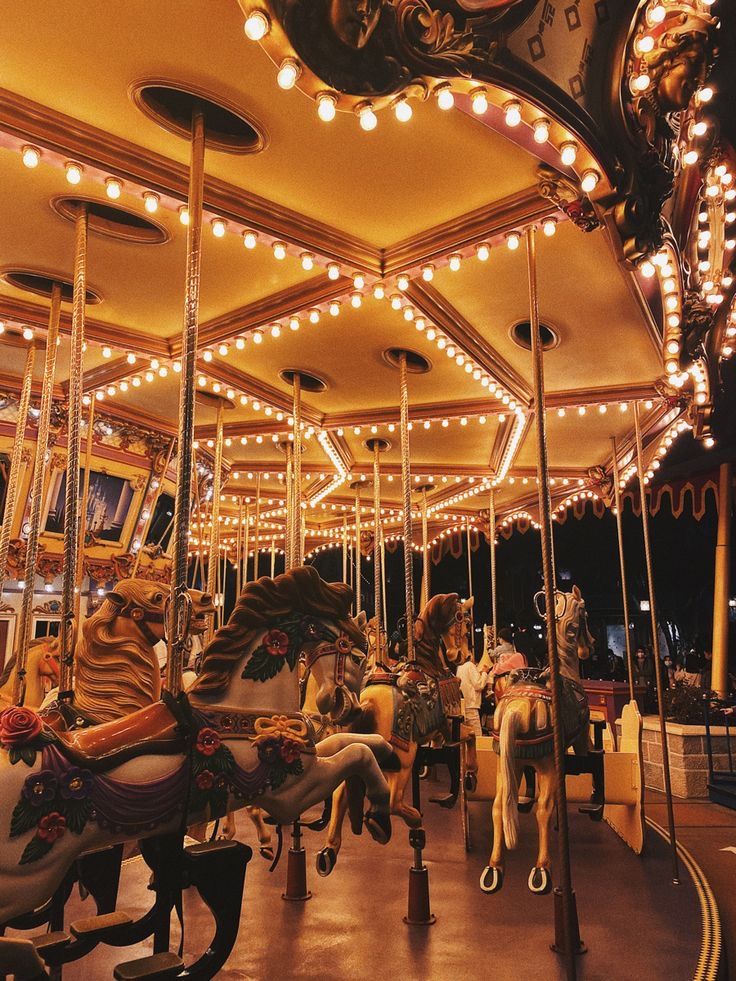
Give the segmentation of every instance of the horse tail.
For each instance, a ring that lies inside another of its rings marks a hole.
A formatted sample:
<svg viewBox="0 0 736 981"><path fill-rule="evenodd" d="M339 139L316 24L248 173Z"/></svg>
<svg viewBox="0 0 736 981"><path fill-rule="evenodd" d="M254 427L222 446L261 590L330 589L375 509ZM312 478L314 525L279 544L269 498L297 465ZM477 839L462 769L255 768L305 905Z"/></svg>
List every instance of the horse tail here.
<svg viewBox="0 0 736 981"><path fill-rule="evenodd" d="M499 739L499 757L500 775L503 782L502 791L502 817L504 837L507 849L512 850L517 846L519 833L518 802L518 781L515 763L515 751L517 735L522 721L520 711L511 709L503 715Z"/></svg>

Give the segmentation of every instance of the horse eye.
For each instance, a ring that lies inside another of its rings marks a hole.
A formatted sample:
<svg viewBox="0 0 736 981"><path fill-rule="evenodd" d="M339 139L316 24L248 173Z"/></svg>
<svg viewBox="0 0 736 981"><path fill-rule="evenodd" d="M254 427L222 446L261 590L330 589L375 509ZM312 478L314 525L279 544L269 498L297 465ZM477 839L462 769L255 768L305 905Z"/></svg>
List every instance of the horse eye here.
<svg viewBox="0 0 736 981"><path fill-rule="evenodd" d="M154 603L158 603L162 601L163 599L163 594L164 593L158 592L154 595L153 599Z"/></svg>

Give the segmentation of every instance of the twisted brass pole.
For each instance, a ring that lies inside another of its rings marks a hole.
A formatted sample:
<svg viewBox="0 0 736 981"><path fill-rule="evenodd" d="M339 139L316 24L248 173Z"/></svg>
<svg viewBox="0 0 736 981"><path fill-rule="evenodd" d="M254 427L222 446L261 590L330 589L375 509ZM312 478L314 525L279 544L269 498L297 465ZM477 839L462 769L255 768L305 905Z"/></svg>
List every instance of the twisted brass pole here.
<svg viewBox="0 0 736 981"><path fill-rule="evenodd" d="M250 541L250 506L246 503L245 516L244 541L243 550L244 559L242 583L243 587L249 582L248 569Z"/></svg>
<svg viewBox="0 0 736 981"><path fill-rule="evenodd" d="M222 464L224 433L224 401L220 400L218 404L214 464L212 508L210 544L210 560L208 564L207 592L214 597L217 588L217 581L220 575L220 529L219 525L220 513L220 502L222 483ZM214 620L210 624L208 635L210 640L215 627ZM221 605L224 597L219 597Z"/></svg>
<svg viewBox="0 0 736 981"><path fill-rule="evenodd" d="M570 863L568 819L565 780L565 745L563 727L560 669L555 616L555 590L552 549L552 519L546 426L543 354L540 332L538 302L535 229L531 225L526 232L535 414L536 427L538 488L545 604L547 623L547 643L552 701L553 735L558 822L558 838L566 970L568 979L576 979L575 955L576 930L574 920L574 902Z"/></svg>
<svg viewBox="0 0 736 981"><path fill-rule="evenodd" d="M90 475L91 471L95 408L95 398L92 394L90 401L87 420L87 434L85 444L85 459L83 483L81 495L80 524L74 611L77 638L81 637L82 622L80 614L82 585L85 573L84 565L85 542L87 530L87 504L89 496Z"/></svg>
<svg viewBox="0 0 736 981"><path fill-rule="evenodd" d="M271 566L270 573L272 580L275 576L276 551L275 546L275 537L272 536L271 545Z"/></svg>
<svg viewBox="0 0 736 981"><path fill-rule="evenodd" d="M76 218L75 257L69 387L68 396L67 455L64 524L64 556L60 632L60 657L59 700L72 700L75 595L79 546L79 517L80 513L79 484L83 382L83 360L85 321L88 217L86 207L82 204Z"/></svg>
<svg viewBox="0 0 736 981"><path fill-rule="evenodd" d="M408 379L407 352L401 352L399 360L400 378L400 437L403 511L404 551L404 565L406 617L407 660L413 661L415 657L413 629L414 615L413 553L413 535L411 505L411 486L409 426Z"/></svg>
<svg viewBox="0 0 736 981"><path fill-rule="evenodd" d="M198 338L205 138L205 121L202 109L195 105L192 120L188 200L187 252L184 321L182 335L181 373L179 401L177 473L174 524L171 606L166 684L169 691L176 696L181 692L183 667L187 656L187 634L189 611L189 600L187 588L188 544L191 510L195 412L195 377Z"/></svg>
<svg viewBox="0 0 736 981"><path fill-rule="evenodd" d="M293 516L292 562L294 567L303 565L302 509L301 504L302 463L301 422L301 377L297 371L293 376L293 420L294 434L292 467L293 471Z"/></svg>
<svg viewBox="0 0 736 981"><path fill-rule="evenodd" d="M491 582L491 612L494 635L494 642L497 643L498 628L497 617L497 593L496 570L496 545L495 538L496 520L495 497L495 488L490 489L489 512L489 536L490 558Z"/></svg>
<svg viewBox="0 0 736 981"><path fill-rule="evenodd" d="M427 502L427 489L424 485L421 490L422 497L421 502L422 538L423 560L423 573L420 606L423 610L429 601L431 591L430 578L430 559L428 547L428 525Z"/></svg>
<svg viewBox="0 0 736 981"><path fill-rule="evenodd" d="M376 619L376 625L377 651L380 656L383 616L382 618L381 585L381 565L380 542L381 535L380 504L381 499L380 490L380 443L377 438L373 443L374 523L374 540L373 545L374 575L374 612Z"/></svg>
<svg viewBox="0 0 736 981"><path fill-rule="evenodd" d="M664 779L664 786L666 798L673 882L679 884L679 867L673 806L666 724L664 706L664 692L662 666L660 655L658 623L651 548L646 491L644 476L642 435L641 431L639 403L634 402L637 469L640 497L642 528L644 544L650 609L650 616L655 669Z"/></svg>
<svg viewBox="0 0 736 981"><path fill-rule="evenodd" d="M33 600L35 588L35 574L38 552L44 481L44 472L47 456L58 338L61 302L61 285L54 282L51 295L51 305L46 343L45 361L30 500L29 528L26 546L24 584L19 621L19 637L17 645L16 674L13 692L13 701L17 706L24 701L27 657L31 638Z"/></svg>
<svg viewBox="0 0 736 981"><path fill-rule="evenodd" d="M18 494L18 485L23 453L34 371L36 346L33 341L28 348L18 404L18 414L5 498L5 511L0 536L0 597L7 574L7 563L10 539L15 518Z"/></svg>
<svg viewBox="0 0 736 981"><path fill-rule="evenodd" d="M627 583L626 577L621 506L621 499L619 481L619 472L617 452L617 442L616 437L612 435L613 476L618 547L624 622L624 633L630 698L633 702L635 698L634 685L634 666L631 646Z"/></svg>
<svg viewBox="0 0 736 981"><path fill-rule="evenodd" d="M466 540L467 554L468 576L468 596L473 596L472 556L471 551L470 519L466 517Z"/></svg>
<svg viewBox="0 0 736 981"><path fill-rule="evenodd" d="M260 516L260 504L261 472L256 473L255 492L256 497L255 504L254 529L254 572L253 577L256 582L260 574L259 573Z"/></svg>
<svg viewBox="0 0 736 981"><path fill-rule="evenodd" d="M360 484L356 484L355 491L355 615L357 616L361 610L361 590L362 580L361 565L362 559L360 542L361 538L360 488Z"/></svg>
<svg viewBox="0 0 736 981"><path fill-rule="evenodd" d="M386 592L386 577L385 546L385 539L383 529L381 529L380 547L381 567L382 610L383 612L385 638L387 638L388 634L388 612Z"/></svg>
<svg viewBox="0 0 736 981"><path fill-rule="evenodd" d="M347 516L343 515L343 537L342 560L342 581L347 584L348 580L348 541L347 520Z"/></svg>
<svg viewBox="0 0 736 981"><path fill-rule="evenodd" d="M286 514L285 529L285 566L288 571L294 567L294 547L293 543L294 535L294 528L293 524L294 512L293 460L293 442L287 440L285 447L286 462L285 483Z"/></svg>
<svg viewBox="0 0 736 981"><path fill-rule="evenodd" d="M242 561L243 539L243 530L244 510L242 497L240 497L238 508L238 530L236 538L236 601L240 597L242 589Z"/></svg>
<svg viewBox="0 0 736 981"><path fill-rule="evenodd" d="M147 541L156 506L163 490L164 483L176 441L175 436L170 442L158 485L150 504L148 516L145 520L143 530L140 539L140 546L137 551L135 560L131 574L131 578L135 578L139 569L143 548ZM196 474L193 478L195 487L198 489Z"/></svg>

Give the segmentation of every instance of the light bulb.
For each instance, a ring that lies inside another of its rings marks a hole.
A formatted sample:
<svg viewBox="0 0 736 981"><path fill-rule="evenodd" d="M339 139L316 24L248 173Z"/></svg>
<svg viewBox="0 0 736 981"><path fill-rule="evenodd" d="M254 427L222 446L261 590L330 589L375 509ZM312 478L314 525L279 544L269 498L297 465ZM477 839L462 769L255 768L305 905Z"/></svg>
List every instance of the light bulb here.
<svg viewBox="0 0 736 981"><path fill-rule="evenodd" d="M670 328L675 328L679 327L680 323L680 318L679 314L675 313L670 313L667 318L667 323Z"/></svg>
<svg viewBox="0 0 736 981"><path fill-rule="evenodd" d="M695 136L703 136L707 132L708 126L707 122L704 120L699 120L699 121L692 123L690 129L691 134Z"/></svg>
<svg viewBox="0 0 736 981"><path fill-rule="evenodd" d="M438 87L435 91L438 107L444 111L447 111L453 108L454 104L454 96L449 84L446 84Z"/></svg>
<svg viewBox="0 0 736 981"><path fill-rule="evenodd" d="M320 317L320 313L319 309L315 308L309 311L309 321L313 324L319 323Z"/></svg>
<svg viewBox="0 0 736 981"><path fill-rule="evenodd" d="M654 38L650 35L643 35L636 40L635 45L638 54L648 53L653 50L655 43Z"/></svg>
<svg viewBox="0 0 736 981"><path fill-rule="evenodd" d="M189 212L187 206L181 206L179 209L179 215L180 223L185 226L189 226Z"/></svg>
<svg viewBox="0 0 736 981"><path fill-rule="evenodd" d="M575 163L577 157L578 147L574 141L567 141L560 146L560 156L562 164L569 167Z"/></svg>
<svg viewBox="0 0 736 981"><path fill-rule="evenodd" d="M244 32L249 39L256 42L262 40L268 33L270 29L270 21L267 14L264 11L259 10L251 12L244 23Z"/></svg>
<svg viewBox="0 0 736 981"><path fill-rule="evenodd" d="M302 268L306 271L311 271L314 267L314 255L309 252L305 252L301 254L301 262Z"/></svg>
<svg viewBox="0 0 736 981"><path fill-rule="evenodd" d="M246 343L246 339L242 336L238 336L235 341L235 345L238 350L244 350Z"/></svg>
<svg viewBox="0 0 736 981"><path fill-rule="evenodd" d="M510 100L503 107L505 123L510 127L515 127L519 125L522 119L521 110L521 104L515 100Z"/></svg>
<svg viewBox="0 0 736 981"><path fill-rule="evenodd" d="M41 151L36 147L29 145L25 145L22 149L22 161L25 166L30 169L37 167L41 156Z"/></svg>
<svg viewBox="0 0 736 981"><path fill-rule="evenodd" d="M24 340L29 341L33 340L34 334L33 329L29 326L23 327L22 336Z"/></svg>
<svg viewBox="0 0 736 981"><path fill-rule="evenodd" d="M484 262L488 260L490 256L490 246L486 243L480 243L476 248L476 256L479 260Z"/></svg>
<svg viewBox="0 0 736 981"><path fill-rule="evenodd" d="M158 194L152 191L148 191L143 193L144 207L149 214L154 214L158 209L160 199Z"/></svg>
<svg viewBox="0 0 736 981"><path fill-rule="evenodd" d="M633 93L640 93L646 91L650 84L651 80L649 75L645 73L642 73L637 75L633 75L630 80L630 86Z"/></svg>
<svg viewBox="0 0 736 981"><path fill-rule="evenodd" d="M174 361L172 364L173 371L177 374L181 372L182 366L180 361Z"/></svg>
<svg viewBox="0 0 736 981"><path fill-rule="evenodd" d="M385 295L385 289L384 284L379 282L374 285L373 290L373 295L376 300L380 300L384 299Z"/></svg>
<svg viewBox="0 0 736 981"><path fill-rule="evenodd" d="M134 376L131 380L132 385L137 388L141 386L141 380L140 376Z"/></svg>
<svg viewBox="0 0 736 981"><path fill-rule="evenodd" d="M536 143L541 144L546 143L549 138L550 121L547 118L541 117L535 120L533 124L533 136Z"/></svg>
<svg viewBox="0 0 736 981"><path fill-rule="evenodd" d="M277 82L280 87L285 90L289 90L293 88L297 81L301 73L301 69L298 63L292 58L287 58L282 63L277 75Z"/></svg>
<svg viewBox="0 0 736 981"><path fill-rule="evenodd" d="M274 323L271 327L271 336L275 338L279 337L281 333L281 329L280 324Z"/></svg>
<svg viewBox="0 0 736 981"><path fill-rule="evenodd" d="M406 274L400 274L397 279L397 286L399 290L404 291L408 289L409 285L409 276Z"/></svg>
<svg viewBox="0 0 736 981"><path fill-rule="evenodd" d="M360 125L364 131L369 132L376 128L378 120L376 115L371 106L367 105L358 110Z"/></svg>
<svg viewBox="0 0 736 981"><path fill-rule="evenodd" d="M356 290L362 290L365 286L365 278L363 274L358 272L353 275L353 283Z"/></svg>
<svg viewBox="0 0 736 981"><path fill-rule="evenodd" d="M263 339L263 333L259 330L255 330L253 333L253 342L256 344L261 344Z"/></svg>
<svg viewBox="0 0 736 981"><path fill-rule="evenodd" d="M105 345L102 349L102 354L103 358L109 359L112 355L112 351L110 347Z"/></svg>
<svg viewBox="0 0 736 981"><path fill-rule="evenodd" d="M393 107L396 119L403 123L410 121L413 115L413 110L406 97L401 97L395 102Z"/></svg>
<svg viewBox="0 0 736 981"><path fill-rule="evenodd" d="M362 295L359 291L355 291L350 294L350 298L351 304L356 309L360 307L362 303Z"/></svg>
<svg viewBox="0 0 736 981"><path fill-rule="evenodd" d="M122 186L120 181L113 177L109 177L105 180L106 192L107 196L112 200L116 200L120 198L122 190Z"/></svg>
<svg viewBox="0 0 736 981"><path fill-rule="evenodd" d="M599 413L604 415L607 411L607 405L603 403L599 405Z"/></svg>
<svg viewBox="0 0 736 981"><path fill-rule="evenodd" d="M255 249L257 242L258 236L256 232L249 230L243 232L243 239L244 247L249 250Z"/></svg>
<svg viewBox="0 0 736 981"><path fill-rule="evenodd" d="M126 360L128 364L132 365L135 364L137 359L135 354L133 352L129 352L126 356Z"/></svg>
<svg viewBox="0 0 736 981"><path fill-rule="evenodd" d="M706 86L697 91L697 98L700 103L707 103L712 99L714 92L713 88L709 86Z"/></svg>
<svg viewBox="0 0 736 981"><path fill-rule="evenodd" d="M218 345L218 352L220 356L224 357L228 354L229 348L228 343L223 342Z"/></svg>
<svg viewBox="0 0 736 981"><path fill-rule="evenodd" d="M421 271L423 280L429 282L433 280L434 276L434 265L430 263L423 266Z"/></svg>
<svg viewBox="0 0 736 981"><path fill-rule="evenodd" d="M592 192L600 181L600 175L595 169L587 169L582 176L580 188L587 194Z"/></svg>
<svg viewBox="0 0 736 981"><path fill-rule="evenodd" d="M471 93L471 101L472 111L477 115L482 115L487 112L489 105L485 88L482 87L475 90Z"/></svg>
<svg viewBox="0 0 736 981"><path fill-rule="evenodd" d="M519 248L520 242L520 235L516 232L511 232L506 236L506 240L508 248L513 251Z"/></svg>
<svg viewBox="0 0 736 981"><path fill-rule="evenodd" d="M320 119L325 122L329 122L333 121L336 115L337 98L333 94L327 93L320 93L317 97L317 112Z"/></svg>
<svg viewBox="0 0 736 981"><path fill-rule="evenodd" d="M83 169L81 165L71 162L67 162L65 165L65 173L68 183L75 185L79 184L81 180Z"/></svg>
<svg viewBox="0 0 736 981"><path fill-rule="evenodd" d="M672 354L678 354L680 345L678 341L673 339L668 342L666 347L667 353Z"/></svg>
<svg viewBox="0 0 736 981"><path fill-rule="evenodd" d="M287 253L286 246L283 242L278 241L273 243L273 252L274 258L280 261L285 259Z"/></svg>
<svg viewBox="0 0 736 981"><path fill-rule="evenodd" d="M330 303L329 308L329 312L331 316L335 317L339 315L341 307L340 302L335 300Z"/></svg>
<svg viewBox="0 0 736 981"><path fill-rule="evenodd" d="M215 237L220 238L224 237L226 230L226 224L221 218L216 218L211 221L212 232Z"/></svg>
<svg viewBox="0 0 736 981"><path fill-rule="evenodd" d="M108 396L113 397L117 392L117 388L113 385L109 385L106 391Z"/></svg>
<svg viewBox="0 0 736 981"><path fill-rule="evenodd" d="M554 218L547 218L542 224L542 229L546 237L553 237L556 231L557 223Z"/></svg>
<svg viewBox="0 0 736 981"><path fill-rule="evenodd" d="M650 278L655 275L656 270L654 265L651 261L647 259L642 262L639 266L639 270L645 278Z"/></svg>
<svg viewBox="0 0 736 981"><path fill-rule="evenodd" d="M694 164L698 161L699 157L699 152L695 149L690 149L684 153L683 158L684 163L689 166Z"/></svg>
<svg viewBox="0 0 736 981"><path fill-rule="evenodd" d="M329 263L327 268L328 278L333 281L337 280L340 276L340 264L333 262Z"/></svg>
<svg viewBox="0 0 736 981"><path fill-rule="evenodd" d="M158 373L160 377L164 378L168 376L168 367L164 365L159 368Z"/></svg>
<svg viewBox="0 0 736 981"><path fill-rule="evenodd" d="M454 272L459 271L461 265L461 261L462 257L456 253L449 256L449 268Z"/></svg>

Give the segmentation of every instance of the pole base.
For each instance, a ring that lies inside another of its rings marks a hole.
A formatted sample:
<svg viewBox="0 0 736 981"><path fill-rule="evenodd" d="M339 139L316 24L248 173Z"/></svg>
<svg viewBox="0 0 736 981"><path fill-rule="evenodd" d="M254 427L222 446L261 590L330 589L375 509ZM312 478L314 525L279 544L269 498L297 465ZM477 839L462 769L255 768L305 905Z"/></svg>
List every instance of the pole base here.
<svg viewBox="0 0 736 981"><path fill-rule="evenodd" d="M296 849L290 848L288 853L286 889L282 894L282 899L288 901L304 902L310 899L312 895L307 887L306 868L306 851L302 848Z"/></svg>
<svg viewBox="0 0 736 981"><path fill-rule="evenodd" d="M553 891L554 897L555 931L555 939L549 948L556 953L565 955L566 951L563 908L561 888L555 887ZM573 926L573 941L576 955L581 955L587 953L587 948L580 938L575 894L573 890L571 899Z"/></svg>
<svg viewBox="0 0 736 981"><path fill-rule="evenodd" d="M408 914L402 918L407 925L433 925L436 921L435 915L430 911L429 880L428 870L425 865L420 868L410 867L408 902Z"/></svg>

